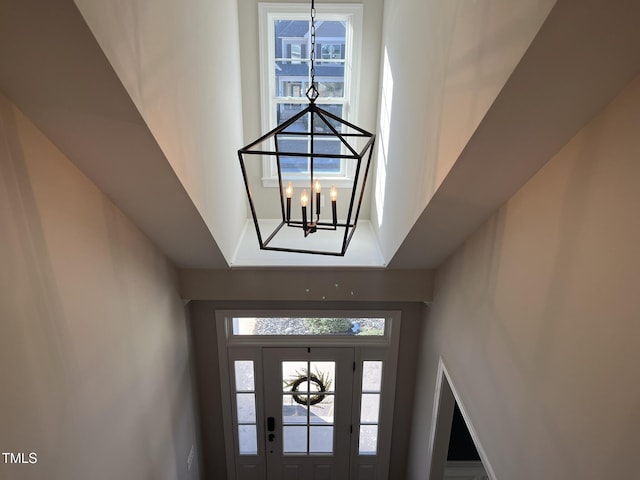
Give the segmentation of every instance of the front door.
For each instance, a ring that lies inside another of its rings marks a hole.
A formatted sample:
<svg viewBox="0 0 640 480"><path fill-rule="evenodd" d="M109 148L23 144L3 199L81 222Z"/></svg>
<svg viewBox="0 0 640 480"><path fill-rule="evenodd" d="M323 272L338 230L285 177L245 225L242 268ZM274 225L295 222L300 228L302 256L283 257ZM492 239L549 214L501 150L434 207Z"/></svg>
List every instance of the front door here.
<svg viewBox="0 0 640 480"><path fill-rule="evenodd" d="M347 480L349 476L349 462L351 447L351 411L353 388L354 348L335 348L314 347L310 348L263 348L264 401L266 422L265 439L268 480Z"/></svg>

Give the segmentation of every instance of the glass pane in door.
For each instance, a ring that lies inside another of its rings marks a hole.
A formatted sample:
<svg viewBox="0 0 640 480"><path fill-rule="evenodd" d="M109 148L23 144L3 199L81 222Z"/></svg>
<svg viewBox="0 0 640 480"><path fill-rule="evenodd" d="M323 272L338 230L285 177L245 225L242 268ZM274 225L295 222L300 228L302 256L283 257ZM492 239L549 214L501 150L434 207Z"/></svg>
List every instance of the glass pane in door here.
<svg viewBox="0 0 640 480"><path fill-rule="evenodd" d="M335 362L321 362L317 361L315 362L310 362L310 370L313 378L317 380L312 383L315 383L316 389L330 392L334 391L335 383Z"/></svg>
<svg viewBox="0 0 640 480"><path fill-rule="evenodd" d="M377 445L378 425L360 425L359 446L359 455L375 455L377 452Z"/></svg>
<svg viewBox="0 0 640 480"><path fill-rule="evenodd" d="M254 391L254 370L253 361L249 360L247 361L235 361L235 377L236 391Z"/></svg>
<svg viewBox="0 0 640 480"><path fill-rule="evenodd" d="M287 454L314 453L332 453L334 441L334 406L336 393L334 384L335 380L336 361L282 361L282 382L283 388L282 401L283 453Z"/></svg>
<svg viewBox="0 0 640 480"><path fill-rule="evenodd" d="M253 393L238 393L236 396L237 413L238 417L238 423L251 424L255 424L256 422L255 397Z"/></svg>
<svg viewBox="0 0 640 480"><path fill-rule="evenodd" d="M326 394L322 401L310 407L310 415L309 422L312 424L333 424L334 420L334 396L330 394Z"/></svg>
<svg viewBox="0 0 640 480"><path fill-rule="evenodd" d="M381 390L382 370L382 361L363 361L363 374L362 391L364 392L368 391L377 392Z"/></svg>
<svg viewBox="0 0 640 480"><path fill-rule="evenodd" d="M295 401L293 395L283 395L282 416L282 421L283 425L292 424L301 424L306 425L307 421L307 415L308 409L306 405L301 405Z"/></svg>
<svg viewBox="0 0 640 480"><path fill-rule="evenodd" d="M283 426L283 453L307 453L307 426Z"/></svg>
<svg viewBox="0 0 640 480"><path fill-rule="evenodd" d="M333 453L333 426L310 426L309 451L311 453Z"/></svg>
<svg viewBox="0 0 640 480"><path fill-rule="evenodd" d="M364 424L369 423L374 424L378 422L379 414L380 398L380 394L362 394L361 413L361 418L360 422Z"/></svg>
<svg viewBox="0 0 640 480"><path fill-rule="evenodd" d="M256 425L239 425L238 428L239 452L243 455L253 455L257 454L257 440Z"/></svg>
<svg viewBox="0 0 640 480"><path fill-rule="evenodd" d="M302 392L308 392L308 382L305 375L308 369L308 362L304 361L284 361L282 364L282 376L283 392L289 392L293 391Z"/></svg>

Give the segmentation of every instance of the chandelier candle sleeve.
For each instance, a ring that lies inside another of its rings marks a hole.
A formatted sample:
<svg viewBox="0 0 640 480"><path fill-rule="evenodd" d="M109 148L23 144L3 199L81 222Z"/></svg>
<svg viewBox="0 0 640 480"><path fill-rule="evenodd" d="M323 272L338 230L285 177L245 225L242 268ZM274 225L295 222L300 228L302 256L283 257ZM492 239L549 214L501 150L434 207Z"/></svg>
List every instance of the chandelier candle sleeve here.
<svg viewBox="0 0 640 480"><path fill-rule="evenodd" d="M307 219L307 211L308 197L306 189L304 189L301 195L301 199L302 215L303 227L306 237L307 228L308 230Z"/></svg>
<svg viewBox="0 0 640 480"><path fill-rule="evenodd" d="M319 180L316 180L315 183L316 203L316 214L319 218L320 212L320 207L321 189L321 185Z"/></svg>
<svg viewBox="0 0 640 480"><path fill-rule="evenodd" d="M288 224L290 222L291 214L291 199L293 191L293 189L292 182L288 182L288 184L286 188L286 220Z"/></svg>
<svg viewBox="0 0 640 480"><path fill-rule="evenodd" d="M337 191L335 185L332 185L330 192L331 203L332 207L332 219L334 228L337 224Z"/></svg>

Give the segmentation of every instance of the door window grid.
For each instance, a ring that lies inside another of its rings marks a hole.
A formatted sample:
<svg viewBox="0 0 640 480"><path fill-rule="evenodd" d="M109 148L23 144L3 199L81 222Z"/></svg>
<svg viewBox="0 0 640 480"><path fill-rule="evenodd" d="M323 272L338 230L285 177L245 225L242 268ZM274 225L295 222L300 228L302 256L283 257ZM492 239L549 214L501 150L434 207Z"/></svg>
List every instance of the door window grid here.
<svg viewBox="0 0 640 480"><path fill-rule="evenodd" d="M293 455L333 454L334 435L335 375L335 361L282 361L283 399L282 408L283 442L283 455Z"/></svg>
<svg viewBox="0 0 640 480"><path fill-rule="evenodd" d="M362 380L360 414L358 451L359 455L377 455L381 392L383 361L362 361Z"/></svg>
<svg viewBox="0 0 640 480"><path fill-rule="evenodd" d="M253 360L234 360L234 366L235 388L235 398L237 417L237 426L238 450L240 455L258 455L257 437L256 408L255 371Z"/></svg>

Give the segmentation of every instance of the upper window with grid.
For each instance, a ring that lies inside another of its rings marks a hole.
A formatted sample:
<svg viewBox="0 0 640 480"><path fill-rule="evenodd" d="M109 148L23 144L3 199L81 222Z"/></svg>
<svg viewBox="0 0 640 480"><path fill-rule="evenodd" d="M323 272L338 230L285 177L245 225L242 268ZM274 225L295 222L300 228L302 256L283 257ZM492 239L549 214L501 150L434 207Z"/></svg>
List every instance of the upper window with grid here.
<svg viewBox="0 0 640 480"><path fill-rule="evenodd" d="M312 48L311 43L310 4L283 4L261 3L259 8L260 25L262 108L263 131L269 131L303 110L308 104L306 93L310 85ZM340 4L316 4L314 63L315 67L315 83L320 97L315 101L322 108L352 123L356 123L352 84L358 79L358 64L362 16L362 5ZM314 163L314 172L319 179L326 178L339 185L341 179L347 179L352 175L347 161L333 158L317 158ZM284 177L295 184L297 179L308 184L309 158L302 157L282 157L281 162ZM263 183L267 186L277 186L277 171L274 158L263 160ZM293 136L283 140L282 148L288 151L303 153L308 151L307 138ZM342 146L337 138L327 137L318 145L324 153L340 154ZM292 127L299 131L310 131L306 115ZM316 131L328 128L320 123L314 126Z"/></svg>

